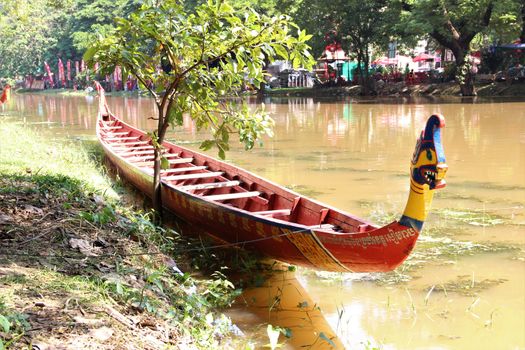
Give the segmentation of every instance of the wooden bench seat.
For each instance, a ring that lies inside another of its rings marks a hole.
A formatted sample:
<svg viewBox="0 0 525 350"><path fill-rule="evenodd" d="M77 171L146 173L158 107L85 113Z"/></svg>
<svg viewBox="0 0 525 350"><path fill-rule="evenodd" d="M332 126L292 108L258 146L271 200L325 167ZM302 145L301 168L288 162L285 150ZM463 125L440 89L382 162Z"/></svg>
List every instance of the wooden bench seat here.
<svg viewBox="0 0 525 350"><path fill-rule="evenodd" d="M322 225L317 225L307 226L308 228L315 229L332 230L334 229L334 225L330 224L320 224Z"/></svg>
<svg viewBox="0 0 525 350"><path fill-rule="evenodd" d="M136 156L131 155L130 158L128 158L126 159L130 162L138 162L147 160L152 158L153 156L153 154L150 155ZM179 154L173 153L166 153L162 155L165 158L169 160L168 158L175 158L179 157Z"/></svg>
<svg viewBox="0 0 525 350"><path fill-rule="evenodd" d="M252 212L254 214L258 215L274 217L283 216L288 216L291 214L291 210L289 209L278 209L274 210L268 210L264 211Z"/></svg>
<svg viewBox="0 0 525 350"><path fill-rule="evenodd" d="M205 166L194 166L190 167L185 167L175 168L165 169L161 169L161 176L168 174L184 172L201 170L205 170L209 167ZM155 172L151 168L147 168L145 171L151 175Z"/></svg>
<svg viewBox="0 0 525 350"><path fill-rule="evenodd" d="M121 126L102 126L101 129L104 130L118 130L124 128Z"/></svg>
<svg viewBox="0 0 525 350"><path fill-rule="evenodd" d="M121 136L125 135L129 135L130 132L129 131L125 132L112 132L110 131L105 133L106 136L117 136L118 138L119 134Z"/></svg>
<svg viewBox="0 0 525 350"><path fill-rule="evenodd" d="M153 149L153 146L149 145L140 146L132 147L127 146L123 146L120 144L114 144L112 148L115 152L119 153L120 152L128 151L132 152L138 150L144 150ZM135 143L130 143L133 144Z"/></svg>
<svg viewBox="0 0 525 350"><path fill-rule="evenodd" d="M202 198L213 201L219 201L235 199L244 198L254 197L258 197L261 193L257 191L249 191L245 192L241 192L224 194L214 195L202 196Z"/></svg>
<svg viewBox="0 0 525 350"><path fill-rule="evenodd" d="M178 187L179 189L187 191L192 190L197 190L212 189L221 188L232 187L240 185L240 181L226 181L222 182L215 182L199 184L182 186Z"/></svg>
<svg viewBox="0 0 525 350"><path fill-rule="evenodd" d="M194 179L208 178L217 177L223 175L223 172L204 172L200 173L190 174L178 175L168 176L163 178L164 181L176 181Z"/></svg>
<svg viewBox="0 0 525 350"><path fill-rule="evenodd" d="M136 140L140 138L139 136L130 136L126 137L105 137L104 140L107 141L121 141Z"/></svg>
<svg viewBox="0 0 525 350"><path fill-rule="evenodd" d="M154 151L153 146L152 146L145 149L135 150L131 150L123 149L123 152L119 152L119 155L123 156L140 155L153 155L154 153ZM180 154L178 153L169 153L170 154ZM169 154L167 153L165 153L165 154Z"/></svg>

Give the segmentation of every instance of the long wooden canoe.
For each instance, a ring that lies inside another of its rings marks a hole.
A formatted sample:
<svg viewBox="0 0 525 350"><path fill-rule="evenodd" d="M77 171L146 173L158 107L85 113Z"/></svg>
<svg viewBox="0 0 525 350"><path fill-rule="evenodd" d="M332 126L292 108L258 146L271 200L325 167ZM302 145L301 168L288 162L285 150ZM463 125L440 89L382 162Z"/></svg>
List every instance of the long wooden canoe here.
<svg viewBox="0 0 525 350"><path fill-rule="evenodd" d="M350 272L390 271L400 265L408 256L414 247L430 207L434 190L445 186L444 178L447 168L440 135L445 123L443 116L431 115L417 143L411 164L409 199L404 214L399 220L382 227L378 226L340 210L301 195L235 166L183 147L167 142L163 142L164 154L170 164L170 168L161 172L163 204L169 211L185 221L200 227L222 241L237 244L244 248L254 250L281 261L320 270ZM102 87L97 84L100 98L99 105L99 116L96 129L97 136L108 158L125 178L141 191L148 195L152 194L153 148L150 138L146 133L124 122L108 110Z"/></svg>

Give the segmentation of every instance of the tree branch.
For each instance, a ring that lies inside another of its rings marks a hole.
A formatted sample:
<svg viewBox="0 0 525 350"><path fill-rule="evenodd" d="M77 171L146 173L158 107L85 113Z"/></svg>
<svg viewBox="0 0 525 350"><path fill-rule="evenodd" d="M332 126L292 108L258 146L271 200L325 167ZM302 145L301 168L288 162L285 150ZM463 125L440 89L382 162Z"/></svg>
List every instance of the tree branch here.
<svg viewBox="0 0 525 350"><path fill-rule="evenodd" d="M487 6L482 16L481 15L480 25L483 27L487 27L490 23L490 21L492 14L494 6L493 2L491 0ZM463 47L468 47L468 46L475 36L479 31L479 30L474 29L464 32L460 40Z"/></svg>
<svg viewBox="0 0 525 350"><path fill-rule="evenodd" d="M228 54L232 52L236 49L251 42L255 41L261 36L263 32L270 28L270 26L269 25L265 25L260 31L257 36L248 40L243 41L233 45L228 49L224 52L218 55L213 57L206 60L198 61L194 64L181 73L181 78L185 75L190 71L194 69L201 64L208 64L214 61L219 60L226 56Z"/></svg>

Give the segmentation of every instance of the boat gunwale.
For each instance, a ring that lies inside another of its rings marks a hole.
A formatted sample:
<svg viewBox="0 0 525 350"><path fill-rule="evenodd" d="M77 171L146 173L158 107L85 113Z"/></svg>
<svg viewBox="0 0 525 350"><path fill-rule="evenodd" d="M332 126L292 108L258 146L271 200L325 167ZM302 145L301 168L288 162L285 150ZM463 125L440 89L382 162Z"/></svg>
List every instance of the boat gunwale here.
<svg viewBox="0 0 525 350"><path fill-rule="evenodd" d="M307 225L299 223L282 220L269 216L259 215L247 210L224 204L220 202L206 199L198 195L181 190L177 186L161 180L162 185L179 193L207 204L211 204L231 212L238 213L245 217L249 217L257 221L274 225L280 228L285 228L294 231L311 232L321 232L327 234L332 234L341 237L348 235L355 237L361 235L366 236L381 228L390 225L379 226L346 212L311 198L307 197L267 179L261 177L243 168L225 162L204 154L173 143L169 141L164 141L162 146L169 149L172 147L181 151L204 158L206 160L219 165L223 164L238 169L240 175L247 175L259 181L259 183L268 187L275 187L293 196L298 197L322 208L329 210L360 223L360 225L367 225L371 228L363 232L356 231L346 232L335 231L330 229L325 229L316 225ZM141 167L133 163L128 162L125 158L121 156L109 146L113 143L105 141L102 137L100 121L104 121L99 112L96 127L97 137L104 148L106 152L110 152L116 158L142 175L152 179L153 175L148 173ZM127 128L132 132L138 133L137 142L142 137L147 136L147 133L127 123L112 113L109 113L109 117L123 126ZM150 192L145 194L150 197Z"/></svg>

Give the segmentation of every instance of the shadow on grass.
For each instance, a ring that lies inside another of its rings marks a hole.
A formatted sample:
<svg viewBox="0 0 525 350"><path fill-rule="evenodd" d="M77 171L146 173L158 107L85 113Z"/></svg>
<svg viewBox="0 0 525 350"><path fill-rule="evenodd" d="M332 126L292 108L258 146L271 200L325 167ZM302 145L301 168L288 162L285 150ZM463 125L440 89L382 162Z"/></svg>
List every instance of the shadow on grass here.
<svg viewBox="0 0 525 350"><path fill-rule="evenodd" d="M221 266L217 254L198 252L195 258L173 252L205 243L185 240L171 230L153 226L146 214L105 202L103 198L88 190L82 181L63 175L2 173L0 177L0 313L9 323L9 331L3 333L4 345L20 348L39 343L51 347L66 344L75 348L85 348L95 346L100 349L113 349L125 344L132 344L137 348L147 347L160 348L179 343L183 334L189 334L190 329L199 329L202 340L214 344L217 324L208 324L204 316L220 307L228 306L239 293L222 273L216 273L197 279L177 269L177 265L197 266L199 259L206 259L209 265ZM220 338L229 333L231 321L224 317L220 317ZM153 327L142 328L141 323L148 321ZM172 256L186 261L173 261ZM166 338L165 334L173 333L173 337ZM109 334L109 340L100 332Z"/></svg>

